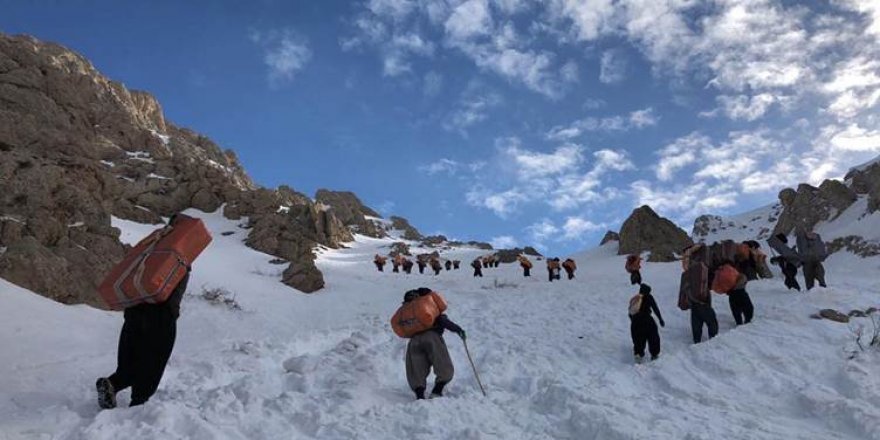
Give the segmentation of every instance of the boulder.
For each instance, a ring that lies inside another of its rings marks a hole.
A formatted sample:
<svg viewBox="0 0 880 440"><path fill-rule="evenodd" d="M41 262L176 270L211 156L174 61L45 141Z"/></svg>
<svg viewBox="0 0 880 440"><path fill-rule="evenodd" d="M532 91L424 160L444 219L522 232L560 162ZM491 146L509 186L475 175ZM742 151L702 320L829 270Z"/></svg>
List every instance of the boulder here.
<svg viewBox="0 0 880 440"><path fill-rule="evenodd" d="M321 289L325 286L323 275L314 264L308 265L302 265L291 263L287 269L282 273L282 282L287 285L296 289L304 293L312 293Z"/></svg>
<svg viewBox="0 0 880 440"><path fill-rule="evenodd" d="M620 231L620 243L618 254L622 255L635 254L645 252L651 252L648 261L657 262L667 262L676 260L676 254L693 243L691 239L686 232L667 219L659 216L653 209L646 205L634 210L623 224Z"/></svg>
<svg viewBox="0 0 880 440"><path fill-rule="evenodd" d="M832 309L822 309L819 313L820 317L825 319L830 320L841 323L847 323L850 321L850 317L836 310Z"/></svg>

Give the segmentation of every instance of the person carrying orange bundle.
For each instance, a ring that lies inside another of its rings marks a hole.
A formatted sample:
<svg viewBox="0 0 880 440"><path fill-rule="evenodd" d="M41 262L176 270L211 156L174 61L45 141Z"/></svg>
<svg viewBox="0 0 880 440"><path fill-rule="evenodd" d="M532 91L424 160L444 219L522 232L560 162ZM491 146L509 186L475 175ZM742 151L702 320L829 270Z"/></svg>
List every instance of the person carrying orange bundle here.
<svg viewBox="0 0 880 440"><path fill-rule="evenodd" d="M561 264L560 266L559 258L547 258L547 267L549 279L551 283L554 279L559 280L561 277L560 273L561 269Z"/></svg>
<svg viewBox="0 0 880 440"><path fill-rule="evenodd" d="M630 274L630 280L632 285L642 284L642 278L640 272L642 259L640 255L636 254L633 254L628 256L626 260L625 267L626 271Z"/></svg>
<svg viewBox="0 0 880 440"><path fill-rule="evenodd" d="M440 274L443 268L443 267L437 258L432 258L430 262L430 264L435 276Z"/></svg>
<svg viewBox="0 0 880 440"><path fill-rule="evenodd" d="M400 254L398 254L393 257L392 261L393 269L392 271L395 273L399 273L400 269L400 268L403 264L403 261L406 259Z"/></svg>
<svg viewBox="0 0 880 440"><path fill-rule="evenodd" d="M533 266L533 264L526 256L522 255L521 254L518 258L520 264L523 269L523 276L526 277L530 277L530 271Z"/></svg>
<svg viewBox="0 0 880 440"><path fill-rule="evenodd" d="M564 268L570 281L575 278L575 272L577 268L576 262L573 259L569 258L562 263L563 270Z"/></svg>
<svg viewBox="0 0 880 440"><path fill-rule="evenodd" d="M407 274L411 274L414 263L409 259L404 259L402 263L402 267L405 273Z"/></svg>
<svg viewBox="0 0 880 440"><path fill-rule="evenodd" d="M438 293L424 287L405 292L403 303L391 319L392 328L398 336L409 339L405 359L407 382L418 400L424 399L428 376L433 368L435 379L430 398L443 396L443 390L453 379L454 367L442 335L445 329L454 332L464 341L466 337L465 331L449 319L445 313L447 306L445 299Z"/></svg>
<svg viewBox="0 0 880 440"><path fill-rule="evenodd" d="M379 272L383 272L384 271L384 267L387 261L387 257L383 257L378 254L376 254L374 258L374 263L376 266Z"/></svg>
<svg viewBox="0 0 880 440"><path fill-rule="evenodd" d="M103 409L116 408L116 393L131 387L130 407L145 404L157 390L174 346L181 301L187 287L193 262L213 240L202 220L177 213L169 219L167 226L156 231L136 245L103 281L99 290L112 309L124 309L124 321L118 343L117 368L111 376L97 379L96 384L99 406Z"/></svg>

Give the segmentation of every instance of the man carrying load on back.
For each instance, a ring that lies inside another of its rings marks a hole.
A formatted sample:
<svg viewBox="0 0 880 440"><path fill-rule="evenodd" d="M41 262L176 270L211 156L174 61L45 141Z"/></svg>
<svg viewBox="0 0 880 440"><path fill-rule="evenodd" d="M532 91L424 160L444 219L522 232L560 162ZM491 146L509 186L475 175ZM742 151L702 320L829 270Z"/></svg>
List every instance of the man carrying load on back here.
<svg viewBox="0 0 880 440"><path fill-rule="evenodd" d="M179 316L181 301L187 287L192 262L210 243L211 237L201 220L182 215L173 215L165 228L159 229L136 245L103 281L99 289L102 296L112 309L124 309L124 321L119 340L116 371L110 376L99 378L96 383L99 406L104 409L116 408L116 394L125 388L132 387L130 406L142 405L147 402L157 389L174 346L176 335L176 322Z"/></svg>
<svg viewBox="0 0 880 440"><path fill-rule="evenodd" d="M466 340L466 332L448 318L445 313L447 306L446 302L440 294L424 287L406 292L403 303L391 319L392 328L398 336L409 339L406 354L406 374L408 383L418 400L424 399L428 376L433 368L435 381L431 394L431 398L443 396L444 387L453 379L454 367L442 335L445 329L457 333L462 340Z"/></svg>
<svg viewBox="0 0 880 440"><path fill-rule="evenodd" d="M825 270L822 263L827 257L827 251L826 246L820 235L811 231L801 230L796 234L797 250L802 262L806 289L811 290L816 282L823 288L827 287L825 280Z"/></svg>

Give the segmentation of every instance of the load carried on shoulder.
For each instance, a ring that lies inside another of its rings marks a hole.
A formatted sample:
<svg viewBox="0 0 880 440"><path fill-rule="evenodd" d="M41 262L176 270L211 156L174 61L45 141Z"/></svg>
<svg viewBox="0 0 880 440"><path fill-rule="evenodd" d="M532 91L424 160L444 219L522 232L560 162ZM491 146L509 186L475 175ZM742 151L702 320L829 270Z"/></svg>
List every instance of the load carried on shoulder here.
<svg viewBox="0 0 880 440"><path fill-rule="evenodd" d="M104 279L99 288L99 292L103 299L111 309L119 310L143 303L157 304L165 302L180 282L187 274L193 262L211 242L212 238L202 220L178 213L170 222L168 226L156 230L133 247L121 262L116 265Z"/></svg>
<svg viewBox="0 0 880 440"><path fill-rule="evenodd" d="M392 330L401 338L410 338L418 334L431 329L434 325L435 321L447 308L447 304L444 298L438 293L426 288L420 288L406 293L404 302L393 315L391 319Z"/></svg>
<svg viewBox="0 0 880 440"><path fill-rule="evenodd" d="M640 255L636 254L632 254L627 257L625 265L625 270L631 274L635 272L640 271L642 259Z"/></svg>

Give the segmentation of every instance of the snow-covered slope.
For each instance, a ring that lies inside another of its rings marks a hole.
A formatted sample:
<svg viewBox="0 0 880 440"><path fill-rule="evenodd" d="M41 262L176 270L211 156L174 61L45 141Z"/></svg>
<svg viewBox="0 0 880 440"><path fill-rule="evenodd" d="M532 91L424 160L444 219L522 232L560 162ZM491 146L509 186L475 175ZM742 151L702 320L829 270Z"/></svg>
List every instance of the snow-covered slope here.
<svg viewBox="0 0 880 440"><path fill-rule="evenodd" d="M692 235L695 241L710 243L726 239L731 239L739 242L747 240L766 240L770 236L782 210L782 206L777 203L734 216L726 217L708 215L697 218Z"/></svg>
<svg viewBox="0 0 880 440"><path fill-rule="evenodd" d="M516 263L485 270L486 278L474 279L467 268L434 276L378 273L371 263L372 255L386 249L393 239L359 238L347 249L320 252L318 264L326 277L327 289L312 295L299 294L278 283L281 268L268 263L273 258L243 246L244 231L218 214L198 214L205 218L216 239L196 264L179 323L177 345L158 393L146 406L120 409L99 412L94 398L94 378L113 372L121 314L57 304L0 280L0 390L0 438L127 439L242 439L265 438L324 439L452 438L461 439L853 439L880 438L880 354L870 353L848 361L843 349L851 340L847 325L809 319L809 315L826 306L844 310L878 305L877 261L836 254L827 262L830 288L805 295L786 294L779 279L749 284L757 315L754 323L735 329L724 297L715 296L722 332L715 340L695 346L690 344L689 315L675 308L680 269L677 263L646 265L643 275L653 289L666 321L661 359L648 365L633 365L626 307L633 292L613 244L578 254L578 279L549 283L539 261L531 279L524 279ZM395 337L387 322L406 290L421 286L432 287L448 297L450 318L467 330L473 356L489 395L480 395L460 341L453 334L446 337L457 372L445 398L415 402L405 382L403 357L407 341ZM198 297L201 288L227 288L242 310L213 304ZM131 242L146 234L151 227L116 221ZM442 255L468 262L483 251L457 248Z"/></svg>

